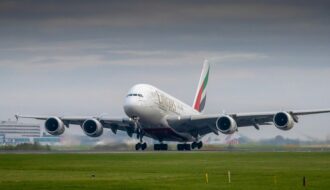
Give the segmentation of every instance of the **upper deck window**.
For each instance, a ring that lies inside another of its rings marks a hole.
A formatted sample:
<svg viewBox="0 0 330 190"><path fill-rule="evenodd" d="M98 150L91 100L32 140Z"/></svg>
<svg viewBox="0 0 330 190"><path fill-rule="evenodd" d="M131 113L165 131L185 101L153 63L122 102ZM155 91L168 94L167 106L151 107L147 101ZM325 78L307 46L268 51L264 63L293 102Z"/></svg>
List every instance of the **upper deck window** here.
<svg viewBox="0 0 330 190"><path fill-rule="evenodd" d="M142 97L144 96L141 94L128 94L127 97L131 96L135 96Z"/></svg>

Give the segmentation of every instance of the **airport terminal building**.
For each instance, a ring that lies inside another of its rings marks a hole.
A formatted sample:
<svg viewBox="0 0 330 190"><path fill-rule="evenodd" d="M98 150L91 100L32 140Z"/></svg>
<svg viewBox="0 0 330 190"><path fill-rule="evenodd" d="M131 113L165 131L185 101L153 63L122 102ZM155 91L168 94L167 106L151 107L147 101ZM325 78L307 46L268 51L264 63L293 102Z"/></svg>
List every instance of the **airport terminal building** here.
<svg viewBox="0 0 330 190"><path fill-rule="evenodd" d="M50 137L42 133L40 125L36 124L21 123L21 122L16 121L12 121L8 120L10 121L1 121L0 124L0 144L11 144L13 145L25 143L32 143L37 142L41 144L50 144L59 143L60 139L57 137Z"/></svg>

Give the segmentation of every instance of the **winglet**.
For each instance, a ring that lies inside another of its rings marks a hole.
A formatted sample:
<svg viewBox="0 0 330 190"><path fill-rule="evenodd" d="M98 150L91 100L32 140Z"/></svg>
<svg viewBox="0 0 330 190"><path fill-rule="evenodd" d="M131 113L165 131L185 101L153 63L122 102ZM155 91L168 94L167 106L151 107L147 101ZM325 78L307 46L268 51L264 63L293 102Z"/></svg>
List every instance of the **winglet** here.
<svg viewBox="0 0 330 190"><path fill-rule="evenodd" d="M208 60L205 60L203 66L202 72L200 78L196 93L193 105L194 109L200 112L202 112L205 106L206 100L206 89L208 81L209 74L210 68L210 64L209 66Z"/></svg>

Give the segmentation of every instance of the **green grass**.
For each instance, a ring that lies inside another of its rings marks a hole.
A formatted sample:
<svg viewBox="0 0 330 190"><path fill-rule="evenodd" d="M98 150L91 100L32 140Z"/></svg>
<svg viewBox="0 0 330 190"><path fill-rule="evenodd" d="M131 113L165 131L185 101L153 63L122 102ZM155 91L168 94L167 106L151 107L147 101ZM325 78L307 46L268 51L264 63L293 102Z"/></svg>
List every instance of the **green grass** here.
<svg viewBox="0 0 330 190"><path fill-rule="evenodd" d="M91 189L95 190L110 189L214 189L294 189L330 189L330 153L308 153L296 152L290 153L286 152L264 153L214 152L196 152L186 153L170 152L152 153L120 153L98 154L0 154L0 189L22 189L26 190L33 189L61 190L68 189ZM305 175L307 180L307 188L302 187L302 179ZM231 173L231 184L228 183L227 173L229 169ZM208 172L209 184L205 182L205 172ZM274 179L276 177L276 185Z"/></svg>

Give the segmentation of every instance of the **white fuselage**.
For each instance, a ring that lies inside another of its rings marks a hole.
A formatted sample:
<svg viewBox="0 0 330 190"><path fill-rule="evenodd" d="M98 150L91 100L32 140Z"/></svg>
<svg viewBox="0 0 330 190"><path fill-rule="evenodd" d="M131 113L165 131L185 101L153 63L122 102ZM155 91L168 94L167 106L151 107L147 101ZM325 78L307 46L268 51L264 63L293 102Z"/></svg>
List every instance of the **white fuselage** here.
<svg viewBox="0 0 330 190"><path fill-rule="evenodd" d="M160 141L193 141L194 139L190 134L186 133L181 133L177 131L167 123L166 118L169 116L200 115L200 113L188 105L168 94L160 90L153 86L145 84L137 84L130 89L125 99L124 108L125 113L129 117L138 119L144 132L146 133L145 135Z"/></svg>

